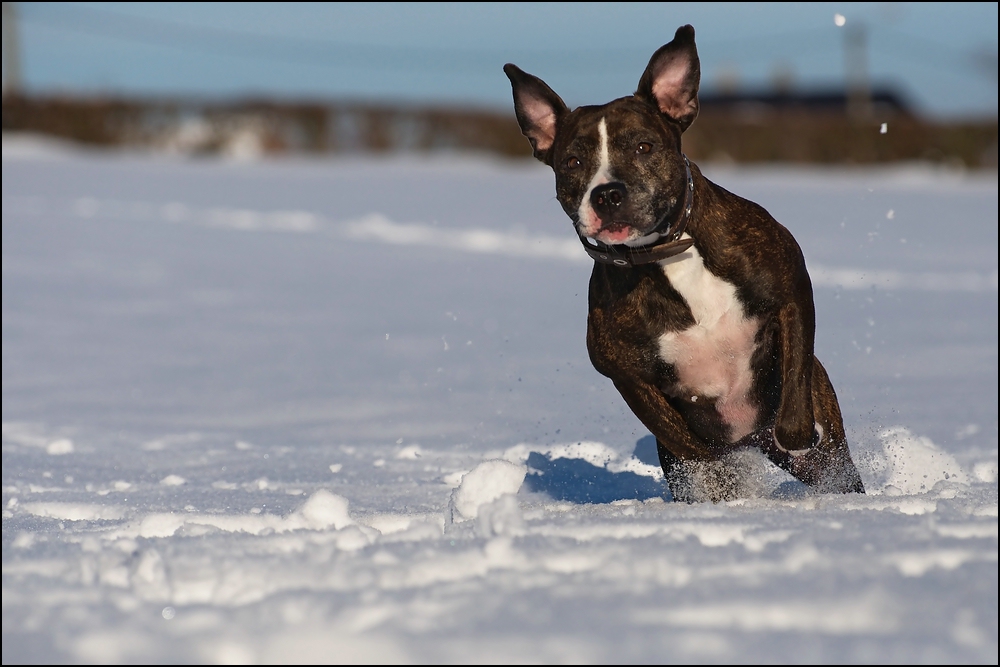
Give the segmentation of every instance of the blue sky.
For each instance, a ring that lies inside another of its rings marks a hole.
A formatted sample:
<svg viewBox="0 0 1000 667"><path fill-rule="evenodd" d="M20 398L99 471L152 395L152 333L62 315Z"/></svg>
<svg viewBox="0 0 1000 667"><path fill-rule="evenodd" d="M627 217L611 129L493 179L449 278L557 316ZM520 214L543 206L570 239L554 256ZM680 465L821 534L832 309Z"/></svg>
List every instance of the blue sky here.
<svg viewBox="0 0 1000 667"><path fill-rule="evenodd" d="M800 87L843 84L845 74L844 39L846 28L863 25L868 38L868 69L873 82L896 85L921 113L943 117L997 115L997 3L530 3L526 4L364 3L313 4L17 3L23 81L28 91L144 94L191 94L210 97L254 95L315 99L343 98L416 102L449 102L492 108L508 108L511 94L500 67L509 60L546 80L571 105L597 103L631 93L650 55L684 22L695 25L703 71L703 88L711 89L727 79L747 88L765 88L780 75ZM840 29L833 22L839 12L848 24Z"/></svg>

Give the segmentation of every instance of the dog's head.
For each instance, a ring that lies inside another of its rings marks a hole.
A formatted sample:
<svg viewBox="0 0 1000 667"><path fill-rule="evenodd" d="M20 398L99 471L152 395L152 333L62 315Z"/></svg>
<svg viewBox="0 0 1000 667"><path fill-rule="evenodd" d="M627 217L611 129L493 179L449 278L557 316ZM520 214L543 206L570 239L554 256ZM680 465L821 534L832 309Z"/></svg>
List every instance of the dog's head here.
<svg viewBox="0 0 1000 667"><path fill-rule="evenodd" d="M600 106L586 106L570 111L560 97L540 79L509 63L503 68L512 83L516 116L522 132L529 140L536 158L554 168L557 198L581 237L593 238L606 244L641 243L666 220L676 218L685 201L686 171L681 149L681 134L697 118L700 69L692 26L686 25L677 30L673 40L655 52L640 80L635 94Z"/></svg>

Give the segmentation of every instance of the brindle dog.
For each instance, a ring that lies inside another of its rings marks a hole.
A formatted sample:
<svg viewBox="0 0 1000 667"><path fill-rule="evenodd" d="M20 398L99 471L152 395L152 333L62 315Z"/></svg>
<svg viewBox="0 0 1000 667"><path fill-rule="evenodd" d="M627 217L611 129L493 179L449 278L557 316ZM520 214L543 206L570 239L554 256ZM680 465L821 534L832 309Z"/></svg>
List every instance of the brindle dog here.
<svg viewBox="0 0 1000 667"><path fill-rule="evenodd" d="M660 461L674 499L725 499L741 495L740 470L732 454L752 447L808 485L830 492L864 492L863 485L850 455L837 398L826 371L814 355L815 320L812 288L800 248L790 232L761 207L709 181L681 152L681 135L698 116L700 68L692 26L684 26L652 56L633 96L570 111L559 96L541 80L508 63L504 69L512 84L516 117L537 158L555 170L557 199L573 222L587 252L596 260L589 289L588 348L595 369L611 379L632 411L656 437Z"/></svg>

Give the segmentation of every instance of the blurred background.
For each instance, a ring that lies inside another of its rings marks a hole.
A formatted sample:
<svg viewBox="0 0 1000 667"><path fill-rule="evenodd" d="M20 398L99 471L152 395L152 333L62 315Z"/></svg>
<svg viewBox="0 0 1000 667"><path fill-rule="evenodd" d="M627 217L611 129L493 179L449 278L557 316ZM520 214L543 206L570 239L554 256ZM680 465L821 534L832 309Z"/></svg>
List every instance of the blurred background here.
<svg viewBox="0 0 1000 667"><path fill-rule="evenodd" d="M500 68L510 61L547 81L569 105L600 104L631 93L651 54L684 23L695 25L702 66L702 113L685 137L685 151L695 159L725 162L865 163L916 160L992 170L997 167L997 3L496 3L253 3L3 3L3 131L45 134L87 144L250 159L273 154L474 151L513 157L529 157L528 145L514 123L509 85Z"/></svg>

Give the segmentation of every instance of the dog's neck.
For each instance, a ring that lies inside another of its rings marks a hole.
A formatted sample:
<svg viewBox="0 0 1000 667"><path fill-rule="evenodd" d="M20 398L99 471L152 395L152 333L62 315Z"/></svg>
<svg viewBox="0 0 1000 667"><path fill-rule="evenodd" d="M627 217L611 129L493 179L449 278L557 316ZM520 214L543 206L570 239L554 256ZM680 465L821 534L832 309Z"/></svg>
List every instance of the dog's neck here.
<svg viewBox="0 0 1000 667"><path fill-rule="evenodd" d="M691 237L681 238L685 230L693 205L694 183L688 158L682 154L685 166L686 180L684 203L679 216L672 224L665 217L647 237L652 239L647 243L635 246L626 244L606 245L594 239L579 237L588 254L597 262L625 267L653 263L681 253L688 249L695 242Z"/></svg>

